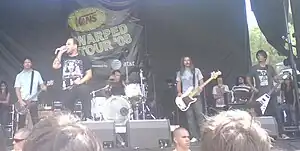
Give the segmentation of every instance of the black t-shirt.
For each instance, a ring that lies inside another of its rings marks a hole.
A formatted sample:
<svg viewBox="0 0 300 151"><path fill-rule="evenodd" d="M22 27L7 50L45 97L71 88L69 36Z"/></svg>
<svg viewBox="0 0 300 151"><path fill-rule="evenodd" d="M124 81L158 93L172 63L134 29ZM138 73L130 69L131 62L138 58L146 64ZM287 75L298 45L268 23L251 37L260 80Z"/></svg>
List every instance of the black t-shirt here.
<svg viewBox="0 0 300 151"><path fill-rule="evenodd" d="M248 72L248 76L252 78L253 76L255 79L255 84L256 88L261 92L258 93L262 94L266 93L271 90L271 89L273 86L273 78L276 74L275 70L272 66L268 65L264 66L266 67L261 67L258 63L257 65L252 66L249 73Z"/></svg>
<svg viewBox="0 0 300 151"><path fill-rule="evenodd" d="M67 55L63 55L61 61L62 69L61 67L62 79L62 88L64 89L68 87L73 85L75 80L78 78L82 79L85 75L87 70L89 70L93 67L92 66L91 62L88 57L80 55L79 55L72 57L71 57Z"/></svg>
<svg viewBox="0 0 300 151"><path fill-rule="evenodd" d="M112 85L111 86L111 94L114 95L125 95L124 87L122 83L120 82Z"/></svg>

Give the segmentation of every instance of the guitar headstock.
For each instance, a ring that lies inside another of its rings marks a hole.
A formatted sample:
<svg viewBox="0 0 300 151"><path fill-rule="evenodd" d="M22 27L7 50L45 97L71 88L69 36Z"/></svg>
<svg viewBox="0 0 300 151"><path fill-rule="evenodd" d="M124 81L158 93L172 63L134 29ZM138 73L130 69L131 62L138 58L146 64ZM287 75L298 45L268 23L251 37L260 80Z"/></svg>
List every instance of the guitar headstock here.
<svg viewBox="0 0 300 151"><path fill-rule="evenodd" d="M222 75L222 72L220 71L214 71L212 72L211 73L211 77L212 79L216 79L218 76Z"/></svg>
<svg viewBox="0 0 300 151"><path fill-rule="evenodd" d="M280 77L281 78L284 80L289 78L291 75L289 72L285 72L281 74Z"/></svg>
<svg viewBox="0 0 300 151"><path fill-rule="evenodd" d="M50 86L54 85L54 80L50 80L46 82L46 86Z"/></svg>

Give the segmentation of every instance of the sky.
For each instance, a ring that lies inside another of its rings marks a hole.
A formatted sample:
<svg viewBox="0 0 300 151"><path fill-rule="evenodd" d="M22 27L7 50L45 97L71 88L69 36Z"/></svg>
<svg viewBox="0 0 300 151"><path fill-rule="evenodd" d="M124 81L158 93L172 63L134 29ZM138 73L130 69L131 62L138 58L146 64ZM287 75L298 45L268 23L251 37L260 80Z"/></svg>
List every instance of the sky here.
<svg viewBox="0 0 300 151"><path fill-rule="evenodd" d="M248 26L249 28L253 28L258 26L257 23L255 16L251 9L251 7L250 0L245 0L246 4L246 8L247 18Z"/></svg>

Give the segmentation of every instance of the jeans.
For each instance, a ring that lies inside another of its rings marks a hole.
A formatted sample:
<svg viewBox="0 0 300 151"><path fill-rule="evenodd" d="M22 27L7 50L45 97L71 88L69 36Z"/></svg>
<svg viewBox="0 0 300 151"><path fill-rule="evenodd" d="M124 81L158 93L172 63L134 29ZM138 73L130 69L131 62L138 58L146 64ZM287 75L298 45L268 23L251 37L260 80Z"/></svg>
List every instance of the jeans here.
<svg viewBox="0 0 300 151"><path fill-rule="evenodd" d="M278 132L282 133L283 131L283 127L286 122L289 125L295 124L296 120L296 116L295 109L294 109L292 104L288 104L284 103L285 104L280 104L277 109L278 121L278 125L280 129L280 131ZM285 122L284 112L285 110L286 116L286 120Z"/></svg>
<svg viewBox="0 0 300 151"><path fill-rule="evenodd" d="M204 119L204 113L203 115L204 106L202 100L199 96L197 101L195 103L191 104L190 108L186 111L186 115L188 124L189 130L191 137L196 137L194 138L200 139L200 127L203 123Z"/></svg>
<svg viewBox="0 0 300 151"><path fill-rule="evenodd" d="M62 94L62 98L61 100L65 108L73 113L75 105L76 101L80 100L82 103L83 117L86 118L91 118L91 100L92 98L89 93L89 87L85 84L80 85L74 87L70 90L64 90Z"/></svg>
<svg viewBox="0 0 300 151"><path fill-rule="evenodd" d="M39 121L38 110L38 103L39 105L38 101L34 101L36 102L30 102L30 105L28 107L32 121L33 126L34 125ZM19 115L19 121L18 128L21 129L19 128L24 128L25 126L26 118L27 114L23 115Z"/></svg>
<svg viewBox="0 0 300 151"><path fill-rule="evenodd" d="M3 126L7 125L9 123L8 118L9 120L9 107L10 109L9 105L0 104L0 124Z"/></svg>

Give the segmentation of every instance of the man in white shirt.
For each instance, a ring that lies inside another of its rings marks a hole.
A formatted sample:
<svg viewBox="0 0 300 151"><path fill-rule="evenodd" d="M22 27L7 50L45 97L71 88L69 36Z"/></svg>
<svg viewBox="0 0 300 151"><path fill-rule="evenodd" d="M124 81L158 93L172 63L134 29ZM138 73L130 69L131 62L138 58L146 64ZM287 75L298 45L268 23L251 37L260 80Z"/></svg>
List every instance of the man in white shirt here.
<svg viewBox="0 0 300 151"><path fill-rule="evenodd" d="M190 140L189 136L190 137L189 133L185 128L179 127L180 128L176 128L173 132L173 140L175 144L175 149L172 151L190 151Z"/></svg>
<svg viewBox="0 0 300 151"><path fill-rule="evenodd" d="M27 56L24 60L23 65L23 69L16 77L15 81L15 85L14 85L16 93L18 100L21 105L27 105L30 101L29 109L33 125L37 123L38 121L38 100L37 96L33 97L38 91L39 87L43 90L46 90L47 88L44 84L41 76L40 73L32 68L32 59L28 57ZM26 114L24 115L20 115L19 118L19 128L23 128L25 126Z"/></svg>

